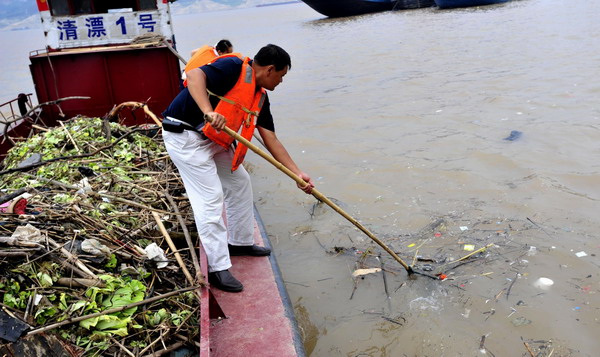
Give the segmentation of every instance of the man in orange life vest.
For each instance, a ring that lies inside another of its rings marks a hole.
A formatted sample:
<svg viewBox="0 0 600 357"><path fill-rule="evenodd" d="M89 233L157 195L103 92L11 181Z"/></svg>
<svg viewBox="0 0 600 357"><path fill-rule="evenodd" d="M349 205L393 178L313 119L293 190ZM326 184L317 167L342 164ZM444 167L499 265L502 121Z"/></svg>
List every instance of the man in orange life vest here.
<svg viewBox="0 0 600 357"><path fill-rule="evenodd" d="M163 114L163 136L166 149L179 171L193 210L197 228L208 259L209 282L213 286L225 291L238 292L243 290L243 285L227 270L232 266L230 255L265 256L271 254L269 249L255 245L253 239L254 226L253 195L249 175L241 164L247 147L239 143L233 150L232 139L222 130L226 124L236 132L241 127L241 135L250 140L255 124L270 154L277 160L308 183L302 190L309 194L314 186L311 177L300 170L276 135L268 97L265 90L274 90L291 67L290 55L277 45L269 44L259 50L253 60L231 56L222 57L209 64L189 71L187 77L188 85L173 101ZM212 124L204 123L204 114L212 118ZM223 204L226 211L227 227L222 218Z"/></svg>

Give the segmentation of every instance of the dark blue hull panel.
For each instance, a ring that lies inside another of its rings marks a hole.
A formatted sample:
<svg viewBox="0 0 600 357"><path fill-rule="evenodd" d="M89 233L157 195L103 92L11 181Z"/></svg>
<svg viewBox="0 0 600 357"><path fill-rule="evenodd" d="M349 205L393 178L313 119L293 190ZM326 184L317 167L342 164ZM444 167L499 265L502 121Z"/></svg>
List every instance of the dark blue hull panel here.
<svg viewBox="0 0 600 357"><path fill-rule="evenodd" d="M316 11L328 17L341 17L358 15L362 14L392 10L395 2L389 0L383 1L351 0L301 0Z"/></svg>
<svg viewBox="0 0 600 357"><path fill-rule="evenodd" d="M495 4L508 2L510 0L435 0L436 5L440 8L450 8L465 7L478 6Z"/></svg>

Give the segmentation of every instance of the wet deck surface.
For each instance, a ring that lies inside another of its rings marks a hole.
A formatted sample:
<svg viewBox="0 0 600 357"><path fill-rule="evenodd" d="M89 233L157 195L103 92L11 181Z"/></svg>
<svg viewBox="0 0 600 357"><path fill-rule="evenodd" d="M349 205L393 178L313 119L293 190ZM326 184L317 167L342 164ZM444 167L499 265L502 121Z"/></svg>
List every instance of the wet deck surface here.
<svg viewBox="0 0 600 357"><path fill-rule="evenodd" d="M227 318L222 320L211 320L210 340L211 356L225 356L229 357L242 356L256 356L273 357L298 356L294 343L293 326L287 316L272 268L268 257L232 257L233 266L230 270L234 276L244 284L244 290L240 293L228 293L215 289L211 290ZM265 245L257 225L255 229L255 243L261 246Z"/></svg>

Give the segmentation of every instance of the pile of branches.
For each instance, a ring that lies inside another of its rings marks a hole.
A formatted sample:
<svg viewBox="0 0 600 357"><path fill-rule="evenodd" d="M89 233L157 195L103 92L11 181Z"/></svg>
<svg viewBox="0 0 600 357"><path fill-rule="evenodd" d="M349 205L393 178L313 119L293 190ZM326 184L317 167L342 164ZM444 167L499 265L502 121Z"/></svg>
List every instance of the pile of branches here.
<svg viewBox="0 0 600 357"><path fill-rule="evenodd" d="M71 355L101 356L130 356L157 355L182 347L195 349L199 340L199 296L197 288L203 283L197 256L197 234L188 232L193 226L193 217L181 181L167 155L157 126L127 127L98 118L76 117L17 144L9 153L0 172L0 205L0 304L3 321L13 319L25 327L11 340L7 331L0 331L5 343L0 345L0 354L10 351L10 343L41 334L53 334L68 345Z"/></svg>

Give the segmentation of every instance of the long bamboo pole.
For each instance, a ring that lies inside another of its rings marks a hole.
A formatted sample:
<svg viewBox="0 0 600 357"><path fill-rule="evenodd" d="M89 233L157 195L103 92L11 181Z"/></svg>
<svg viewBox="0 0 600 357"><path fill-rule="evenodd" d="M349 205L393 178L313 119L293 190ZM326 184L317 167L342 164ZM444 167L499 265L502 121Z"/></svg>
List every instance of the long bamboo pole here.
<svg viewBox="0 0 600 357"><path fill-rule="evenodd" d="M152 214L155 219L160 230L168 244L168 245L173 252L175 257L183 272L185 277L191 285L196 285L194 279L187 268L176 247L170 237L160 217L156 212L152 211ZM199 283L203 283L202 281Z"/></svg>
<svg viewBox="0 0 600 357"><path fill-rule="evenodd" d="M311 194L320 201L324 202L334 210L345 218L359 229L375 242L394 258L399 263L405 268L410 276L414 273L413 269L408 265L392 250L360 223L315 188L313 188ZM305 181L286 167L284 165L252 143L226 126L223 130L228 134L266 160L295 181L302 186L308 185ZM212 118L206 115L205 116L205 120L212 123Z"/></svg>

